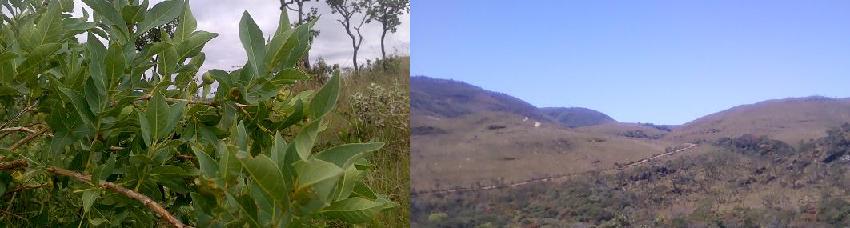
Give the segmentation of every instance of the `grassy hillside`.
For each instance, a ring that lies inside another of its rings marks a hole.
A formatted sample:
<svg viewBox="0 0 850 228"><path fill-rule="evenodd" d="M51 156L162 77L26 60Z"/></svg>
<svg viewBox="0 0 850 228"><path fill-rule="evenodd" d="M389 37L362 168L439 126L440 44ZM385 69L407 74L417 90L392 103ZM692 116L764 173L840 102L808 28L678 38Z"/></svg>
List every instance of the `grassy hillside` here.
<svg viewBox="0 0 850 228"><path fill-rule="evenodd" d="M416 115L428 115L451 118L484 111L492 111L505 112L528 117L542 121L547 119L537 108L519 99L501 93L484 90L479 87L462 82L450 80L438 79L421 76L416 76L411 78L411 85L410 89L411 97L411 108Z"/></svg>
<svg viewBox="0 0 850 228"><path fill-rule="evenodd" d="M607 123L612 123L616 122L614 119L603 113L593 110L585 108L577 107L563 108L565 107L547 107L539 109L548 117L564 126L571 127L592 126Z"/></svg>
<svg viewBox="0 0 850 228"><path fill-rule="evenodd" d="M606 134L580 132L566 128L553 123L542 123L535 128L535 121L513 114L501 112L480 112L456 118L443 118L413 115L411 154L413 183L413 188L418 191L482 185L504 184L544 177L578 173L603 168L613 168L614 164L637 160L654 154L663 152L666 145L661 143Z"/></svg>
<svg viewBox="0 0 850 228"><path fill-rule="evenodd" d="M739 106L698 119L681 126L662 126L644 123L619 123L596 111L577 108L551 108L537 109L546 119L527 118L531 106L524 102L500 102L485 94L497 94L460 82L419 78L432 85L416 89L417 81L413 78L413 97L411 159L412 185L416 194L413 199L412 224L417 227L538 227L570 225L580 227L624 227L645 225L651 227L833 227L850 225L850 181L846 171L850 165L850 124L828 132L850 120L850 99L835 99L819 97L780 99ZM561 177L546 182L530 181L552 176ZM495 108L495 104L514 104L516 108ZM460 188L467 190L452 192L430 190ZM448 116L445 110L463 110Z"/></svg>
<svg viewBox="0 0 850 228"><path fill-rule="evenodd" d="M850 124L828 132L828 136L805 144L798 150L783 142L765 137L748 136L725 139L712 145L709 153L682 156L665 162L658 162L621 171L585 174L560 183L545 183L495 190L418 196L413 206L413 224L418 227L455 227L459 226L524 227L566 226L633 227L645 226L654 227L847 227L850 223L850 174Z"/></svg>
<svg viewBox="0 0 850 228"><path fill-rule="evenodd" d="M823 137L825 131L832 127L837 126L845 122L850 122L850 99L836 99L820 97L809 97L807 98L797 98L772 100L746 105L739 106L700 118L684 125L677 129L667 136L668 139L676 141L713 141L722 137L736 137L745 134L764 135L796 145L801 140L806 140L813 138Z"/></svg>

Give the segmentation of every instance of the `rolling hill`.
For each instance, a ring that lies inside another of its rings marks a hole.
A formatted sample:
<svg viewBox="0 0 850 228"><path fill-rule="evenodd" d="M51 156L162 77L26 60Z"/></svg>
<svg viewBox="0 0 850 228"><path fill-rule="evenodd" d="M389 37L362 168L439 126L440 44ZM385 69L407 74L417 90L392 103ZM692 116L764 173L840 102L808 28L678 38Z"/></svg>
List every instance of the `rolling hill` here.
<svg viewBox="0 0 850 228"><path fill-rule="evenodd" d="M744 134L765 135L796 146L802 140L814 139L825 136L826 130L839 126L843 123L850 122L850 99L840 99L821 97L808 97L804 98L791 98L771 100L735 107L703 117L682 125L665 137L670 140L682 142L687 141L713 141L722 137L737 137Z"/></svg>
<svg viewBox="0 0 850 228"><path fill-rule="evenodd" d="M416 76L411 78L411 160L414 191L425 191L450 188L512 183L537 178L567 175L615 168L617 164L629 163L659 154L686 143L700 143L698 147L687 154L699 154L718 149L712 145L720 138L733 138L748 134L776 139L797 147L800 141L823 137L826 131L850 120L850 99L838 99L819 97L795 98L772 100L736 107L700 118L680 126L660 126L649 124L618 122L603 113L584 108L538 108L520 99L457 81Z"/></svg>

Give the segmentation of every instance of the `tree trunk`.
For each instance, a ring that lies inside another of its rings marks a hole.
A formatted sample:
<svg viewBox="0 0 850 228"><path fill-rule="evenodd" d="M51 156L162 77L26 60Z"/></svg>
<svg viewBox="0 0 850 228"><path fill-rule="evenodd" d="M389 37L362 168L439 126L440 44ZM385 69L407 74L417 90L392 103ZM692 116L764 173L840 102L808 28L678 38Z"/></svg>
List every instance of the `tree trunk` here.
<svg viewBox="0 0 850 228"><path fill-rule="evenodd" d="M387 33L387 31L385 23L383 23L382 26L383 29L380 42L382 57L382 66L383 70L387 70L388 69L384 41L385 41L385 37Z"/></svg>
<svg viewBox="0 0 850 228"><path fill-rule="evenodd" d="M303 2L299 1L298 4L298 25L302 25L304 23L303 8ZM307 53L305 53L303 58L301 62L303 68L307 70L309 70L310 69L309 52L308 50ZM310 39L312 40L312 33Z"/></svg>

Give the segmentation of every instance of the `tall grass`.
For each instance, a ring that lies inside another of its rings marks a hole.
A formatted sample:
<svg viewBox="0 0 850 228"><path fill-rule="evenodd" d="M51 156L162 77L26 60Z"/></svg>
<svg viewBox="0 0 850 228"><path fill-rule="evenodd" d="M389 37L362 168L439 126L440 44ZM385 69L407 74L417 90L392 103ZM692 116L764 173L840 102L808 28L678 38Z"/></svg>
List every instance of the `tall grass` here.
<svg viewBox="0 0 850 228"><path fill-rule="evenodd" d="M395 202L399 203L399 207L386 211L367 227L409 227L410 214L409 210L410 206L409 195L410 191L409 160L410 151L409 102L409 57L393 57L383 61L377 61L363 68L358 72L347 72L343 78L343 86L336 112L330 116L327 130L320 135L319 140L328 144L377 141L387 143L384 147L367 158L374 168L367 178L367 183L378 193L387 195ZM316 86L322 84L317 79L304 86Z"/></svg>

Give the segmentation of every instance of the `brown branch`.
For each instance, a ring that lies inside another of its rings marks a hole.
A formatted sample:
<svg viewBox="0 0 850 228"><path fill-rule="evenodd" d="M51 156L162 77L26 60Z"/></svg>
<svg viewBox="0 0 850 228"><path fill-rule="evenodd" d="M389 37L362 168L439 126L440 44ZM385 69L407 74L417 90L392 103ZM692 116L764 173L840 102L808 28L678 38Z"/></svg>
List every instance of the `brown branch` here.
<svg viewBox="0 0 850 228"><path fill-rule="evenodd" d="M28 143L37 137L41 135L46 132L48 128L45 127L38 131L39 132L33 133L31 134L19 141L12 145L9 149L10 151L14 151L15 150L19 147Z"/></svg>
<svg viewBox="0 0 850 228"><path fill-rule="evenodd" d="M134 199L140 202L169 223L174 227L182 228L185 227L190 227L185 225L178 219L170 213L158 203L153 200L149 197L111 182L92 183L91 176L56 167L49 167L47 171L54 174L73 178L79 181L98 186L99 188L110 190L123 195L129 198Z"/></svg>
<svg viewBox="0 0 850 228"><path fill-rule="evenodd" d="M8 170L21 169L26 168L29 164L25 161L27 160L17 159L19 160L15 160L7 162L0 162L0 170Z"/></svg>
<svg viewBox="0 0 850 228"><path fill-rule="evenodd" d="M13 132L18 131L31 133L35 133L36 131L26 127L10 127L6 128L0 129L0 132Z"/></svg>

